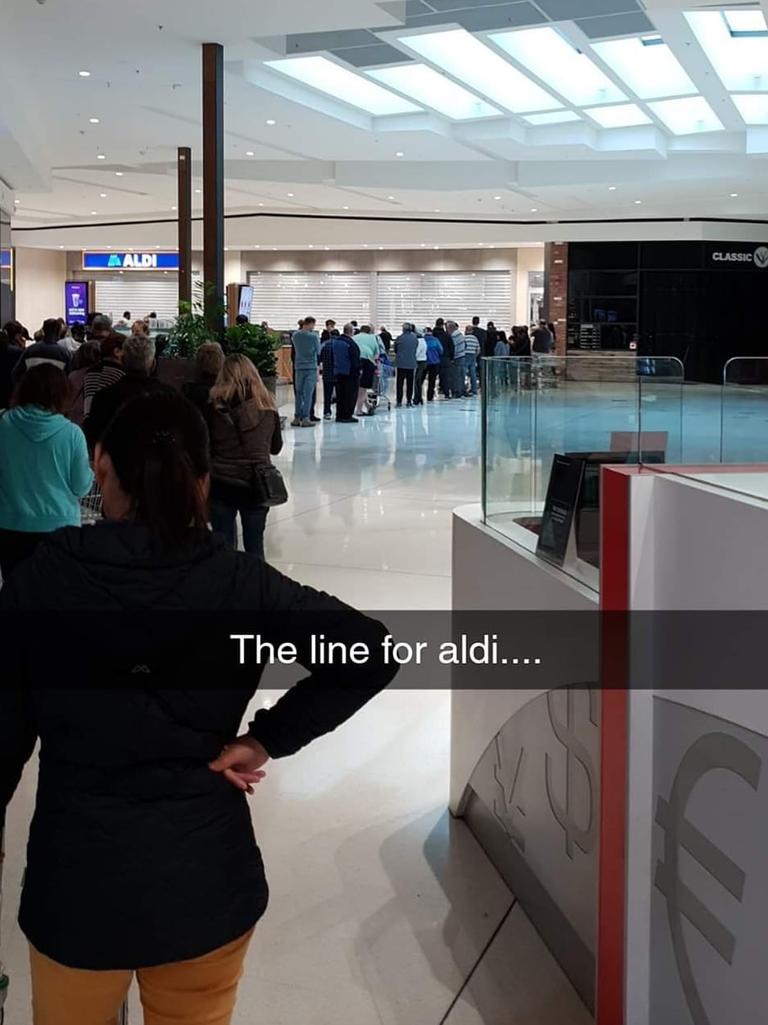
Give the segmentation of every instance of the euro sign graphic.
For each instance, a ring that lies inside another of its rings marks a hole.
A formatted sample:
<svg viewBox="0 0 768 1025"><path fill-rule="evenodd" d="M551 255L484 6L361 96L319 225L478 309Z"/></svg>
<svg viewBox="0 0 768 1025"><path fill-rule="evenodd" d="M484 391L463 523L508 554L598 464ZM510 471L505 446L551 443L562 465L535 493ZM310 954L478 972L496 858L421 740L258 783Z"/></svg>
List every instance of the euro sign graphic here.
<svg viewBox="0 0 768 1025"><path fill-rule="evenodd" d="M683 917L693 926L728 965L733 963L736 941L734 936L680 878L680 853L681 847L704 868L738 903L742 903L746 879L744 872L718 847L698 830L685 816L689 799L698 782L711 770L726 770L740 777L756 791L761 773L761 760L751 748L733 736L722 733L710 733L697 740L684 755L672 785L669 802L659 797L655 821L664 832L664 860L656 863L655 886L665 896L672 944L683 991L694 1025L712 1025L701 998L686 945Z"/></svg>
<svg viewBox="0 0 768 1025"><path fill-rule="evenodd" d="M565 834L566 854L571 860L574 856L574 845L587 855L595 848L597 828L595 811L596 803L595 784L596 778L595 767L588 749L575 733L575 703L577 694L582 693L589 706L589 722L595 728L598 723L597 707L598 699L594 690L582 691L569 687L566 691L566 723L559 721L556 713L555 698L557 691L547 692L547 705L550 722L557 740L566 748L565 803L561 804L556 798L551 755L547 753L545 757L545 778L546 792L553 815ZM581 766L588 788L588 810L586 824L582 827L575 821L574 810L577 764Z"/></svg>

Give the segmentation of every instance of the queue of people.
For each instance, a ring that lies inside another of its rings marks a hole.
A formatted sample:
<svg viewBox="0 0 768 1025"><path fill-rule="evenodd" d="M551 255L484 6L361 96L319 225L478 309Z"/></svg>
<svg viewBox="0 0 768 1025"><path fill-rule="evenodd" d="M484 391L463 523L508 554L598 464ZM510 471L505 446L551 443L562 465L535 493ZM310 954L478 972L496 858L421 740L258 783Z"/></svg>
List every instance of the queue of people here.
<svg viewBox="0 0 768 1025"><path fill-rule="evenodd" d="M315 412L318 382L322 380L323 420L332 420L335 402L337 423L358 423L360 418L372 415L370 396L378 380L389 371L396 379L396 407L423 406L425 382L427 386L426 401L432 403L439 394L444 399L476 397L480 388L480 360L488 357L527 356L553 353L555 346L555 326L542 321L529 333L528 327L512 327L509 337L490 320L484 329L478 316L462 329L457 321L438 318L434 326L421 329L411 322L405 322L397 339L383 326L377 334L370 326L351 321L339 331L335 320L327 318L322 332L318 332L316 317L302 318L292 337L292 358L294 370L295 410L292 427L311 428L321 421Z"/></svg>

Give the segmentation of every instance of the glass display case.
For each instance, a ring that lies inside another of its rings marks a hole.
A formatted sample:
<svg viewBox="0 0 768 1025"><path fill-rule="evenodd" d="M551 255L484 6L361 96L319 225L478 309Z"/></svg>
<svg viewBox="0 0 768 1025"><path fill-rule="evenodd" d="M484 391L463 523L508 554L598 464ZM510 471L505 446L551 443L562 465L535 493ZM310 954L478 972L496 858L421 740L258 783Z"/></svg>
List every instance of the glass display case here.
<svg viewBox="0 0 768 1025"><path fill-rule="evenodd" d="M597 587L599 560L599 471L602 464L631 463L680 463L682 458L684 369L679 359L583 356L545 356L498 358L483 360L483 512L485 525L545 556L592 587ZM541 536L543 529L571 535L568 549L554 558L541 550L554 539Z"/></svg>

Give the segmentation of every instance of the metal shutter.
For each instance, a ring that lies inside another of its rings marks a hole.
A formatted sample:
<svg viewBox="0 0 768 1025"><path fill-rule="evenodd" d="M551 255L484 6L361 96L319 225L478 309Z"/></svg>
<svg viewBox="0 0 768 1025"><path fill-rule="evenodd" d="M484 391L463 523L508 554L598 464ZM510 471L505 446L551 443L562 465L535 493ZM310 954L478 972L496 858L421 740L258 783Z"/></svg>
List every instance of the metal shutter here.
<svg viewBox="0 0 768 1025"><path fill-rule="evenodd" d="M300 317L313 315L321 325L328 318L334 319L341 327L346 321L357 320L361 325L372 317L372 274L364 272L251 272L247 282L254 289L250 320L255 322L268 321L271 327L281 330L295 328Z"/></svg>
<svg viewBox="0 0 768 1025"><path fill-rule="evenodd" d="M510 326L512 314L512 274L508 271L455 272L383 272L378 275L376 310L379 322L397 333L403 321L412 321L419 327L433 325L438 317L456 320L462 329L475 315L480 316L482 323L492 319L499 327L506 329Z"/></svg>
<svg viewBox="0 0 768 1025"><path fill-rule="evenodd" d="M175 319L178 315L178 280L175 274L159 279L146 279L137 274L133 277L126 274L115 278L96 279L95 290L96 309L117 319L121 318L124 311L129 310L133 318L144 318L151 312L156 312L159 319Z"/></svg>

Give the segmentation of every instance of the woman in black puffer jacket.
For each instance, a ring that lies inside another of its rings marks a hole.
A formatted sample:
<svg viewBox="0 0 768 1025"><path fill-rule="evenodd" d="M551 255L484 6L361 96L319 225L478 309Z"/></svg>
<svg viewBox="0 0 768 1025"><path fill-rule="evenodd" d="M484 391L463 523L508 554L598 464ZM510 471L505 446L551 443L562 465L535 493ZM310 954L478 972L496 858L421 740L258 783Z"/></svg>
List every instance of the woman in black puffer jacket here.
<svg viewBox="0 0 768 1025"><path fill-rule="evenodd" d="M203 417L183 398L173 393L134 398L119 412L96 451L95 468L103 492L105 521L92 528L58 530L21 566L0 594L6 658L0 701L0 820L36 743L40 740L40 773L19 922L31 945L35 1025L99 1025L114 1020L134 973L138 976L147 1025L171 1020L188 1025L230 1022L249 937L267 902L267 886L245 796L261 778L268 759L287 756L344 722L388 683L396 671L382 662L383 627L329 596L293 582L254 556L234 551L207 529L208 445ZM260 680L262 665L241 665L230 635L246 630L268 641L292 643L309 674L269 709L258 710L245 735L235 739L241 720ZM366 642L373 656L365 666L312 667L309 642L317 631L338 642ZM46 624L45 645L40 644L40 617Z"/></svg>

